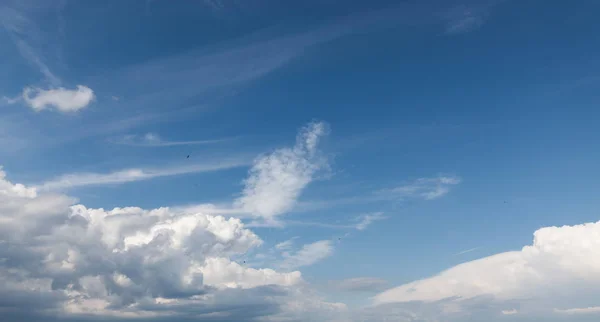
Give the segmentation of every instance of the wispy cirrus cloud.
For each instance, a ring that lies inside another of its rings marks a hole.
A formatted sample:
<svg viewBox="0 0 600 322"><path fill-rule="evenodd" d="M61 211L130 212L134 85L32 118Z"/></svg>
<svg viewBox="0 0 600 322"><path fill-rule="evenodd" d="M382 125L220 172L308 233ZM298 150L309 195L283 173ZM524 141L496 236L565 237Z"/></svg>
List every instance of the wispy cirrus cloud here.
<svg viewBox="0 0 600 322"><path fill-rule="evenodd" d="M374 212L376 213L371 213L363 215L359 217L361 221L354 227L358 230L364 230L370 225L374 222L377 221L382 220L387 218L383 215L383 212Z"/></svg>
<svg viewBox="0 0 600 322"><path fill-rule="evenodd" d="M317 146L322 137L327 134L327 125L322 122L313 122L304 127L297 136L295 145L291 148L282 148L257 158L249 172L248 177L244 182L245 186L241 197L234 201L234 206L244 210L258 218L262 218L266 221L274 221L275 217L291 210L295 205L302 192L314 179L317 172L327 167L327 160L318 153Z"/></svg>
<svg viewBox="0 0 600 322"><path fill-rule="evenodd" d="M580 314L596 314L600 313L600 307L588 307L584 308L579 308L559 309L554 308L554 312L562 314L567 314L571 315Z"/></svg>
<svg viewBox="0 0 600 322"><path fill-rule="evenodd" d="M174 146L197 145L204 145L220 143L230 141L237 139L237 137L222 138L218 139L200 140L174 141L164 139L159 135L155 133L147 133L143 135L126 135L119 138L111 139L111 142L117 144L133 146L144 147L167 147Z"/></svg>
<svg viewBox="0 0 600 322"><path fill-rule="evenodd" d="M239 159L217 161L188 165L180 165L163 168L133 168L105 173L92 173L88 172L82 173L75 173L63 175L49 181L34 186L41 190L59 190L77 187L86 186L113 185L145 180L149 180L154 178L187 174L218 171L245 166L249 164L249 160Z"/></svg>
<svg viewBox="0 0 600 322"><path fill-rule="evenodd" d="M346 292L378 292L382 291L388 287L389 283L385 280L380 278L368 277L359 277L357 278L353 278L337 281L331 281L328 283L330 287L336 290Z"/></svg>
<svg viewBox="0 0 600 322"><path fill-rule="evenodd" d="M326 258L333 254L333 246L331 240L323 240L312 243L303 245L300 249L292 253L284 253L284 258L280 265L281 268L286 269L295 269L304 266L308 266Z"/></svg>
<svg viewBox="0 0 600 322"><path fill-rule="evenodd" d="M387 189L379 191L378 194L393 198L399 198L403 199L408 198L414 198L427 200L431 200L439 198L449 193L452 187L461 183L462 179L456 176L436 176L438 177L424 178L420 178L405 184L391 189Z"/></svg>
<svg viewBox="0 0 600 322"><path fill-rule="evenodd" d="M476 251L477 250L481 249L481 247L476 247L474 248L473 248L461 251L453 255L455 255L456 256L465 254Z"/></svg>
<svg viewBox="0 0 600 322"><path fill-rule="evenodd" d="M48 31L46 25L44 29L38 25L36 21L38 17L53 12L60 12L60 8L65 5L63 1L45 2L38 2L34 5L29 1L17 1L7 0L0 8L0 24L7 32L15 46L21 55L29 64L37 69L52 86L59 86L62 80L52 72L40 51L43 44L48 43L48 39L53 39L53 34ZM56 47L59 42L54 39L55 41L49 43Z"/></svg>
<svg viewBox="0 0 600 322"><path fill-rule="evenodd" d="M447 10L441 15L446 25L444 30L448 34L457 34L466 33L480 28L485 22L492 8L505 0L485 0L483 1L468 1L455 6Z"/></svg>

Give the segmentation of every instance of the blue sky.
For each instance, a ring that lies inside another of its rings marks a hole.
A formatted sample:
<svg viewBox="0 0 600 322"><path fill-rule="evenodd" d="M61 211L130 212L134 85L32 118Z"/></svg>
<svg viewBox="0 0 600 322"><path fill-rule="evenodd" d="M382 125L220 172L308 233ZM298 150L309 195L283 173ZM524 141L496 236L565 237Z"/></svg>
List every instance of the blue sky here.
<svg viewBox="0 0 600 322"><path fill-rule="evenodd" d="M250 1L223 0L187 1L15 1L0 1L0 155L2 195L0 241L11 250L0 252L0 309L9 308L15 319L109 316L117 320L133 318L292 321L467 321L485 318L495 321L593 321L600 311L592 285L600 286L598 202L598 100L600 73L597 2L487 0L475 1ZM43 307L31 292L10 281L19 280L52 298ZM20 292L22 301L7 301L9 292ZM75 216L86 223L82 226L73 222Z"/></svg>

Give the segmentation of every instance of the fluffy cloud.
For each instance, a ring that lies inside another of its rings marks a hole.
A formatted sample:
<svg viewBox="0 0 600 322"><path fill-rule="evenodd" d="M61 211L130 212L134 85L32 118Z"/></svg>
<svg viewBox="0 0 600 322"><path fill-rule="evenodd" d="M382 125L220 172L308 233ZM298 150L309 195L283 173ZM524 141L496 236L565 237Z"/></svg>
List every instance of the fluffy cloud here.
<svg viewBox="0 0 600 322"><path fill-rule="evenodd" d="M475 301L487 301L486 305L506 303L505 307L497 310L498 314L509 312L516 316L536 312L571 314L582 312L591 314L599 311L594 309L596 303L590 300L600 297L600 222L572 226L548 227L537 230L534 234L533 244L524 247L520 250L498 254L462 264L449 269L435 276L403 285L384 292L375 297L375 303L440 303L456 312L468 311L469 306ZM515 303L521 307L518 311L514 308Z"/></svg>
<svg viewBox="0 0 600 322"><path fill-rule="evenodd" d="M303 284L300 272L281 273L267 268L252 268L236 262L235 258L262 244L262 240L238 219L199 213L182 212L167 208L148 210L135 207L117 208L110 210L87 208L66 195L45 193L20 184L14 184L6 180L4 172L0 171L0 288L0 311L23 316L30 314L49 317L70 317L86 315L110 316L119 318L140 317L211 317L216 320L245 320L237 312L243 308L249 311L250 320L260 316L283 314L284 304L300 297L293 288Z"/></svg>
<svg viewBox="0 0 600 322"><path fill-rule="evenodd" d="M24 89L22 96L26 104L36 111L40 111L49 108L53 108L61 112L67 113L70 112L76 112L86 107L95 99L95 95L92 89L86 86L78 85L75 89L68 89L61 87L60 88L44 90L44 89L28 87Z"/></svg>
<svg viewBox="0 0 600 322"><path fill-rule="evenodd" d="M295 146L291 148L283 148L257 158L246 179L243 194L234 204L239 207L259 218L271 221L277 216L289 211L293 208L303 190L314 178L315 174L326 166L326 160L319 156L317 149L318 142L327 132L327 125L321 122L308 124L301 130L297 137Z"/></svg>

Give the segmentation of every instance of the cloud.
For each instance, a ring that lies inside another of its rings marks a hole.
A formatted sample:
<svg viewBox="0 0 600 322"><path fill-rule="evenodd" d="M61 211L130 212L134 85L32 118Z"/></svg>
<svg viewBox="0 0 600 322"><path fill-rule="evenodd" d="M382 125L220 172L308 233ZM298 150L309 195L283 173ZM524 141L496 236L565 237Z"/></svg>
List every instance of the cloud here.
<svg viewBox="0 0 600 322"><path fill-rule="evenodd" d="M375 213L374 213L363 215L361 221L356 225L356 229L359 230L364 230L371 224L375 221L382 220L386 218L387 217L384 217L382 212L377 212Z"/></svg>
<svg viewBox="0 0 600 322"><path fill-rule="evenodd" d="M288 253L284 253L284 259L280 266L285 269L295 269L304 266L308 266L313 264L332 255L333 251L333 247L331 241L327 240L322 240L309 244L303 245L303 247L294 253L290 254Z"/></svg>
<svg viewBox="0 0 600 322"><path fill-rule="evenodd" d="M445 305L453 305L457 311L468 310L470 303L478 299L486 299L485 307L495 303L512 303L504 310L512 310L517 303L520 307L518 315L544 312L552 315L551 307L568 312L564 307L575 307L589 302L600 295L600 241L597 237L600 233L600 222L571 226L541 228L534 233L533 244L524 247L519 251L501 253L455 266L435 276L403 285L378 294L374 299L375 303L433 303L445 301Z"/></svg>
<svg viewBox="0 0 600 322"><path fill-rule="evenodd" d="M35 21L41 20L39 14L48 12L50 7L54 8L62 6L58 2L52 3L38 3L34 6L29 5L24 1L7 1L0 9L0 24L7 32L11 40L18 50L23 59L36 68L46 79L52 85L59 85L61 81L50 69L42 57L39 53L39 49L50 44L55 47L58 42L57 39L53 39L52 33L47 31L47 26L43 30Z"/></svg>
<svg viewBox="0 0 600 322"><path fill-rule="evenodd" d="M218 171L245 166L249 163L245 161L232 159L219 161L188 165L173 166L165 168L151 169L133 168L107 173L76 173L63 175L49 181L36 185L36 188L42 190L57 190L85 186L112 185L152 179L160 177L180 175L184 174L209 172Z"/></svg>
<svg viewBox="0 0 600 322"><path fill-rule="evenodd" d="M113 140L112 141L117 144L127 145L131 146L148 147L168 147L172 146L195 145L203 145L219 143L225 142L235 139L233 138L227 138L208 140L175 141L171 141L162 139L158 134L152 133L147 133L143 136L135 135L127 135L121 138Z"/></svg>
<svg viewBox="0 0 600 322"><path fill-rule="evenodd" d="M500 312L504 315L511 315L518 314L518 311L516 309L513 309L509 310L503 310Z"/></svg>
<svg viewBox="0 0 600 322"><path fill-rule="evenodd" d="M446 34L457 34L466 33L478 29L484 24L487 17L494 6L503 1L504 0L487 0L485 1L478 1L466 2L448 9L442 16L442 18L446 24Z"/></svg>
<svg viewBox="0 0 600 322"><path fill-rule="evenodd" d="M481 247L477 247L473 248L461 251L455 254L456 256L465 254L481 249Z"/></svg>
<svg viewBox="0 0 600 322"><path fill-rule="evenodd" d="M133 318L177 320L192 318L215 321L246 321L260 318L267 321L305 320L319 316L337 316L347 308L343 304L326 302L306 288L299 271L279 272L269 268L251 268L237 262L236 258L262 245L262 240L238 219L199 213L183 213L166 207L148 210L136 207L116 208L110 210L89 208L64 195L41 192L34 188L8 181L4 172L0 171L0 299L0 307L4 317L25 318L29 320L86 320L94 317L117 320ZM307 256L299 252L300 262L307 263Z"/></svg>
<svg viewBox="0 0 600 322"><path fill-rule="evenodd" d="M307 125L301 130L296 139L296 145L292 148L281 148L269 154L263 155L257 158L249 172L248 178L244 181L245 185L242 196L235 201L235 206L245 210L254 216L269 221L273 221L275 217L289 211L293 208L302 192L314 179L316 173L327 166L327 162L318 152L317 147L320 140L327 132L327 124L320 122L315 122Z"/></svg>
<svg viewBox="0 0 600 322"><path fill-rule="evenodd" d="M388 197L403 198L416 198L428 200L431 200L439 198L447 194L450 190L452 186L457 185L461 182L461 178L454 176L437 176L439 177L427 178L420 178L411 183L391 189L380 191L380 194L390 196Z"/></svg>
<svg viewBox="0 0 600 322"><path fill-rule="evenodd" d="M331 287L337 290L347 292L379 292L383 290L388 287L389 283L385 280L379 278L369 277L360 277L358 278L352 278L339 281L331 281L329 284Z"/></svg>
<svg viewBox="0 0 600 322"><path fill-rule="evenodd" d="M275 249L284 251L292 248L294 244L294 241L299 237L295 237L293 238L292 238L283 242L279 243L275 245Z"/></svg>
<svg viewBox="0 0 600 322"><path fill-rule="evenodd" d="M23 98L26 104L34 110L39 111L49 108L53 108L63 113L76 112L88 106L95 98L93 90L88 87L81 85L77 85L76 89L72 90L61 87L60 88L44 90L42 89L29 87L24 89L23 94Z"/></svg>
<svg viewBox="0 0 600 322"><path fill-rule="evenodd" d="M596 314L600 313L600 307L588 307L586 308L580 308L560 309L554 309L554 312L564 314Z"/></svg>

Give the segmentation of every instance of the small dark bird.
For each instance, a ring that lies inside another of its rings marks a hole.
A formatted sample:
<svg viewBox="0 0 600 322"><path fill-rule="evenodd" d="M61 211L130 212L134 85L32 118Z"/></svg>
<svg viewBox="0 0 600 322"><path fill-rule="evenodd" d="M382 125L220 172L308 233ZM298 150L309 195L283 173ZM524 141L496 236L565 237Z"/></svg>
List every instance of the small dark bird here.
<svg viewBox="0 0 600 322"><path fill-rule="evenodd" d="M243 261L243 263L246 263L246 261Z"/></svg>
<svg viewBox="0 0 600 322"><path fill-rule="evenodd" d="M186 159L187 157L189 160L190 155L187 155Z"/></svg>

